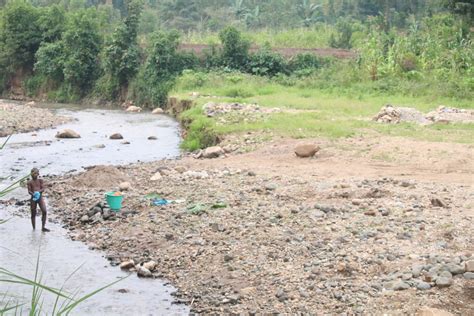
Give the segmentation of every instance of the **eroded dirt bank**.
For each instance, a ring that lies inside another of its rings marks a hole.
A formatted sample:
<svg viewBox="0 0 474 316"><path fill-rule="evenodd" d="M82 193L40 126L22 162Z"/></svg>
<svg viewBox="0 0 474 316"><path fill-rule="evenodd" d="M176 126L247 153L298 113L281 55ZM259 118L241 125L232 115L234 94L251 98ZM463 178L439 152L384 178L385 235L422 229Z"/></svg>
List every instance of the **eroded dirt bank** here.
<svg viewBox="0 0 474 316"><path fill-rule="evenodd" d="M322 148L314 159L298 159L292 152L297 140L281 140L266 144L251 153L229 155L224 158L198 160L188 157L174 161L164 161L125 167L97 167L78 175L70 175L50 180L50 197L55 206L54 213L70 228L72 238L84 241L94 248L106 250L113 265L133 258L137 265L152 260L158 263L153 275L167 277L179 289L178 296L196 312L240 312L259 313L282 312L397 314L413 313L424 305L441 308L460 315L469 314L474 309L472 272L474 235L472 146L466 145L420 142L393 138L361 139L335 141L318 141ZM103 207L103 193L116 188L125 180L125 206L118 215ZM159 197L175 202L164 206L151 204Z"/></svg>

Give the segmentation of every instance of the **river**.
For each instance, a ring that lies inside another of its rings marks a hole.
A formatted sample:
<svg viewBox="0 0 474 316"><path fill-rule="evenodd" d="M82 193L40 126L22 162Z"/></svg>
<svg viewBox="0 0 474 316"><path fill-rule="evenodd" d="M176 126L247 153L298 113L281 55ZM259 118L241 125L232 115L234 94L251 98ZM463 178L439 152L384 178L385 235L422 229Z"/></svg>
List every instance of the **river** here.
<svg viewBox="0 0 474 316"><path fill-rule="evenodd" d="M146 113L128 113L120 110L86 109L63 105L62 108L55 108L56 114L71 117L73 121L55 128L13 135L4 150L0 151L0 188L27 174L32 167L38 167L42 175L58 175L71 171L79 171L88 166L103 164L114 165L156 160L176 157L179 153L179 124L169 116ZM0 219L11 219L0 226L0 266L25 277L34 278L37 254L40 252L39 266L43 283L56 288L64 287L67 293L77 293L77 298L128 275L116 267L110 266L103 253L89 250L84 244L68 239L65 231L58 224L48 223L53 232L45 234L37 230L32 232L27 211L19 212L25 208L13 207L0 204ZM165 280L140 279L134 274L82 303L70 314L77 315L181 315L190 313L187 306L175 304L171 293L176 290L167 284ZM0 282L0 309L2 305L2 293L15 294L17 302L26 303L22 308L23 313L27 311L32 289L28 286L10 285ZM66 128L72 129L82 136L78 139L58 139L54 137L57 131ZM44 293L43 312L50 314L55 297ZM25 188L20 188L3 199L14 198L23 200L28 197ZM110 140L108 136L119 131L123 136L124 140ZM157 140L149 140L148 136L155 136ZM79 267L78 271L68 278ZM5 140L0 138L0 144Z"/></svg>

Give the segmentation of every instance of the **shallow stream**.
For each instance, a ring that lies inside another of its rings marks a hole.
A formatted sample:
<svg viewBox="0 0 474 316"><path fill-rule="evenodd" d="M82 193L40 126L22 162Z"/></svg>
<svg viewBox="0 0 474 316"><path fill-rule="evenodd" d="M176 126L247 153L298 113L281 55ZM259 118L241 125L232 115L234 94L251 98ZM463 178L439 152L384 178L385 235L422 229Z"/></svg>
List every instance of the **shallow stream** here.
<svg viewBox="0 0 474 316"><path fill-rule="evenodd" d="M128 113L120 110L82 109L68 107L54 110L60 115L71 117L75 120L52 129L13 135L4 150L0 151L0 189L27 174L32 167L39 167L41 175L57 175L73 170L79 171L84 167L101 164L114 165L176 157L179 153L179 124L171 118L163 115L153 115L149 113ZM127 275L116 267L111 267L102 253L89 250L84 244L69 240L64 229L52 223L48 224L52 231L46 234L39 231L32 231L28 216L18 216L18 209L0 204L0 219L10 218L8 222L0 225L0 266L25 277L34 278L36 259L40 250L40 259L39 266L42 273L42 282L53 287L60 288L74 270L79 269L65 284L65 290L69 293L77 293L79 297ZM173 304L173 298L170 293L175 290L162 280L139 279L134 274L87 300L74 310L73 315L177 315L188 314L189 308L182 305ZM26 286L8 285L0 282L0 307L2 307L2 293L16 294L19 302L26 302L23 311L28 310L28 304L31 297L31 288ZM65 128L73 129L82 136L78 139L55 139L55 133ZM50 313L55 297L45 293L42 298L44 299L44 312ZM27 198L27 192L23 187L6 196L21 199ZM122 133L124 140L111 140L107 137L114 133ZM149 140L148 136L155 136L157 140ZM1 145L5 138L0 138Z"/></svg>

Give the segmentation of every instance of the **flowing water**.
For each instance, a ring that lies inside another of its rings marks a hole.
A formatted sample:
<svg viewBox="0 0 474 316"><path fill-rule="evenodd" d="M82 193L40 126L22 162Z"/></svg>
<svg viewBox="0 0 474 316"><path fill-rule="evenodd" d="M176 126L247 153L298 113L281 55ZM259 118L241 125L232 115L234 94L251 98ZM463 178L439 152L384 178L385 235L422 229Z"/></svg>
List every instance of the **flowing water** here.
<svg viewBox="0 0 474 316"><path fill-rule="evenodd" d="M73 170L79 171L84 167L101 164L114 165L176 157L179 153L179 124L170 117L145 113L128 113L117 110L89 109L88 110L69 108L56 109L58 115L70 116L76 120L53 129L47 129L32 133L14 134L4 150L0 151L0 188L27 174L32 167L38 167L42 175L48 174L57 175ZM8 222L0 225L0 266L25 277L33 279L38 251L40 251L40 259L39 266L42 273L42 282L53 287L60 288L74 270L81 267L66 283L64 287L68 293L78 293L79 297L128 275L116 267L112 267L100 252L91 251L83 244L66 238L66 231L56 224L48 223L53 232L47 234L32 230L27 216L21 217L16 209L0 204L0 219L11 218ZM130 276L79 305L72 314L79 315L180 315L189 313L189 307L173 304L171 293L175 290L161 280L140 279L134 275ZM31 293L31 287L8 284L0 282L0 308L3 293L15 294L20 302L28 303L22 309L26 312ZM57 131L66 128L72 129L82 136L78 139L58 139L54 137ZM27 193L23 187L6 196L25 200ZM50 311L55 297L44 294L44 310ZM117 131L123 135L123 140L109 140L109 136ZM158 140L148 140L148 136L156 136ZM5 140L0 138L0 144ZM123 144L125 140L130 144Z"/></svg>

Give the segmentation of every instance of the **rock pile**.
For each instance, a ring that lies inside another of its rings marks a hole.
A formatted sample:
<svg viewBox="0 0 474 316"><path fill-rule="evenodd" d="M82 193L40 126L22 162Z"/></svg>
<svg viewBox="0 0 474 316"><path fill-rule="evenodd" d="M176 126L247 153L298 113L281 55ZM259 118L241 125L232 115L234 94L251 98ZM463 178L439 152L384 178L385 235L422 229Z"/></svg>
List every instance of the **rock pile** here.
<svg viewBox="0 0 474 316"><path fill-rule="evenodd" d="M263 119L270 114L282 112L279 108L270 108L260 107L259 105L255 104L227 103L221 103L209 102L203 106L203 110L205 114L209 117L214 117L219 124L233 123L246 122L252 122L257 121Z"/></svg>
<svg viewBox="0 0 474 316"><path fill-rule="evenodd" d="M453 277L458 276L463 277L468 280L474 280L474 258L465 256L446 257L432 254L430 255L425 255L427 262L423 263L414 263L411 268L403 271L390 274L382 278L385 289L398 291L408 289L412 287L422 291L431 289L433 287L444 288L453 285Z"/></svg>
<svg viewBox="0 0 474 316"><path fill-rule="evenodd" d="M469 110L445 107L446 106L441 106L436 110L425 115L419 111L413 108L403 107L394 107L389 104L382 108L378 114L373 119L375 122L397 124L403 122L410 122L419 124L446 123L474 123L474 110Z"/></svg>
<svg viewBox="0 0 474 316"><path fill-rule="evenodd" d="M382 108L378 114L372 120L382 123L388 123L397 124L403 122L411 122L421 124L426 124L430 122L425 118L423 114L417 110L413 108L403 107L394 107L389 104Z"/></svg>

